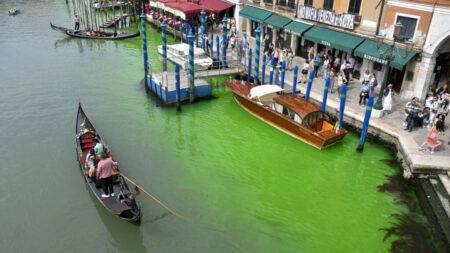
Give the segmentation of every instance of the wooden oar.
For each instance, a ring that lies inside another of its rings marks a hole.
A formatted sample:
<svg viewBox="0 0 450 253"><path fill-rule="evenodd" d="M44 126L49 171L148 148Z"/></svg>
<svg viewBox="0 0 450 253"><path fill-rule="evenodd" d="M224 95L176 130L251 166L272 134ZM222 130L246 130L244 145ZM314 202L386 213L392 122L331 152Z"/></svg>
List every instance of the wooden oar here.
<svg viewBox="0 0 450 253"><path fill-rule="evenodd" d="M119 174L126 180L131 183L138 189L143 192L153 200L164 209L175 216L186 221L191 221L188 218L178 213L172 209L160 200L155 196L146 191L143 187L139 185L135 182L126 176L122 173Z"/></svg>

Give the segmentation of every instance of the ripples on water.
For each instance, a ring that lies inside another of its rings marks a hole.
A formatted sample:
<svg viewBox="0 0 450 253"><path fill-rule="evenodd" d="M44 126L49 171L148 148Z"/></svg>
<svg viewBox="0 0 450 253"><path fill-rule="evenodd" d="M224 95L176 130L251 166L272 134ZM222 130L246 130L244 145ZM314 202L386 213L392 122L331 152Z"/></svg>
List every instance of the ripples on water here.
<svg viewBox="0 0 450 253"><path fill-rule="evenodd" d="M180 114L173 108L160 108L143 93L139 83L142 78L142 61L139 38L121 42L104 42L69 39L49 27L50 21L60 25L72 25L64 1L10 1L0 1L0 122L0 162L0 202L2 209L0 216L0 252L63 252L143 252L147 251L166 252L378 252L389 249L389 242L382 242L384 233L378 229L388 226L391 214L404 210L404 206L395 204L390 194L377 192L377 186L385 181L384 175L395 172L379 160L391 158L390 153L379 146L368 143L362 155L354 152L358 139L350 133L343 144L325 151L318 151L270 127L241 110L224 87L215 88L216 99L184 106ZM144 214L142 227L134 227L111 216L91 197L79 174L74 151L73 131L78 99L82 102L89 117L110 145L125 172L174 208L193 219L194 223L184 222L172 216L164 216L164 211L141 196ZM151 63L156 72L161 63L155 49L161 38L151 29L149 41ZM24 11L17 17L8 17L5 13L13 5Z"/></svg>

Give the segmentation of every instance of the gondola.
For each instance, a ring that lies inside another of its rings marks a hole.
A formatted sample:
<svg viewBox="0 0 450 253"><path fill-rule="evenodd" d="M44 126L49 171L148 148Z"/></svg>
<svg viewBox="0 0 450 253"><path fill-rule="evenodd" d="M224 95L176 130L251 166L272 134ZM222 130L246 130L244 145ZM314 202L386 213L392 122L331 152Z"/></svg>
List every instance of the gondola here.
<svg viewBox="0 0 450 253"><path fill-rule="evenodd" d="M92 193L103 206L111 213L126 221L139 225L141 220L141 212L139 204L135 199L135 194L130 189L126 181L122 175L116 171L113 173L114 187L114 196L110 196L105 198L101 197L103 191L99 185L93 179L88 176L88 169L85 160L86 156L93 147L95 138L99 140L99 142L104 143L96 130L85 114L80 104L79 104L76 123L76 139L75 137L77 157L79 164L81 173Z"/></svg>
<svg viewBox="0 0 450 253"><path fill-rule="evenodd" d="M117 40L130 38L135 37L140 35L140 31L134 32L118 32L115 36L115 33L111 32L98 31L94 32L98 35L93 36L89 35L85 32L80 30L78 31L74 31L73 29L63 28L65 27L56 26L51 23L50 24L51 28L52 28L72 37L88 39L96 39L113 40Z"/></svg>

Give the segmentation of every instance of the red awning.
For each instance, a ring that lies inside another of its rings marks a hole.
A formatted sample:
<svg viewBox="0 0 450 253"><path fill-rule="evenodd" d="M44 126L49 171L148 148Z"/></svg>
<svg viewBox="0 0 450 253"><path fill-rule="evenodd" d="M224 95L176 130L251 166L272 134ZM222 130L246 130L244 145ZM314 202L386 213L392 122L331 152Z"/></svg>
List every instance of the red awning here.
<svg viewBox="0 0 450 253"><path fill-rule="evenodd" d="M193 2L168 2L164 5L170 8L178 10L182 12L187 16L190 16L199 14L201 12L202 8L200 5L192 3Z"/></svg>
<svg viewBox="0 0 450 253"><path fill-rule="evenodd" d="M209 10L216 13L221 13L221 12L230 8L234 6L235 5L221 0L201 0L200 3L200 4L205 10Z"/></svg>

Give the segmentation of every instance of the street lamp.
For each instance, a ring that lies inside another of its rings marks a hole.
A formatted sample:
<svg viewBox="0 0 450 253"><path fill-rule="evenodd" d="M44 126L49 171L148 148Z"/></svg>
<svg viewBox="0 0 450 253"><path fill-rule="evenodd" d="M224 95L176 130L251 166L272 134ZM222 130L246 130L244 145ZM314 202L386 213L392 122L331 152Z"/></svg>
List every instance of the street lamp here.
<svg viewBox="0 0 450 253"><path fill-rule="evenodd" d="M386 62L386 68L383 79L377 99L376 103L374 105L373 109L380 111L383 109L382 102L383 96L383 92L386 86L390 72L390 63L398 56L404 58L407 56L407 52L405 55L399 55L399 52L395 44L398 41L404 41L404 37L401 34L401 30L403 26L401 22L397 22L394 27L393 44L389 46L383 48L382 46L385 38L384 36L377 36L375 39L377 43L377 48L381 59Z"/></svg>

